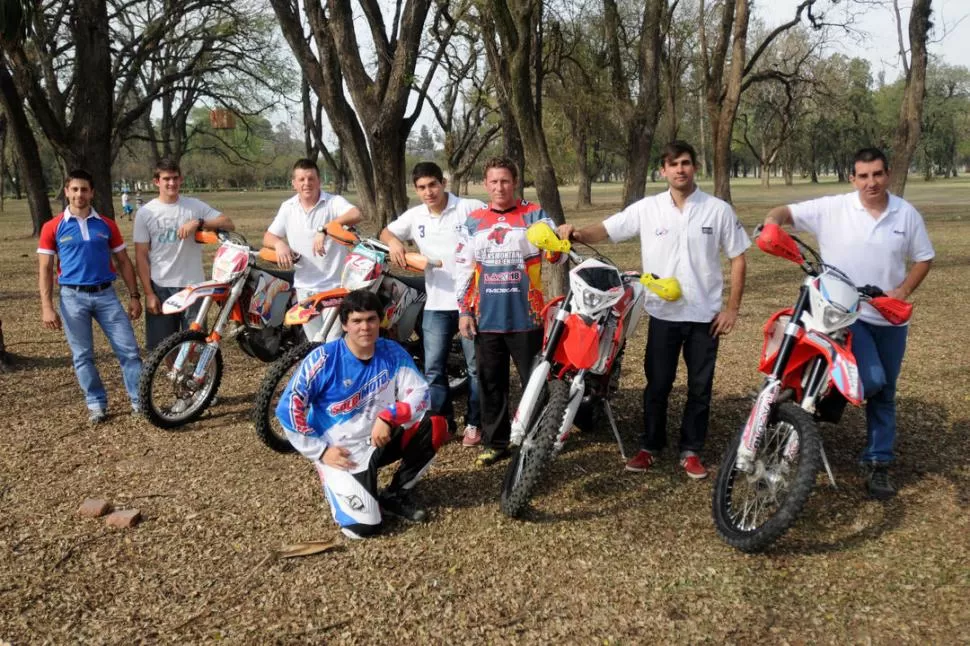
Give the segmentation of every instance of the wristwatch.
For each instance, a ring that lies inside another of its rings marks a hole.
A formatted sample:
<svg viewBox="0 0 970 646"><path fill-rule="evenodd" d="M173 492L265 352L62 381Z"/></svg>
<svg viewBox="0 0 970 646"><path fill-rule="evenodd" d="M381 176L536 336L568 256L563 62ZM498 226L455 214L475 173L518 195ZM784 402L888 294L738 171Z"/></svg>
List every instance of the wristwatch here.
<svg viewBox="0 0 970 646"><path fill-rule="evenodd" d="M199 217L201 218L198 218L198 229L196 230L203 231L204 229L205 222L204 218Z"/></svg>
<svg viewBox="0 0 970 646"><path fill-rule="evenodd" d="M316 228L316 232L320 234L326 235L326 226L319 226Z"/></svg>

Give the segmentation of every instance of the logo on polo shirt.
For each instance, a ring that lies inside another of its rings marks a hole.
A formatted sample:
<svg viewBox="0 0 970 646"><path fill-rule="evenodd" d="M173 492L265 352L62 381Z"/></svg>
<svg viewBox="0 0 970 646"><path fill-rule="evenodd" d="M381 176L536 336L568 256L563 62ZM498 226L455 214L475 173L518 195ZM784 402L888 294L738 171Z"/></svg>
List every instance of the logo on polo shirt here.
<svg viewBox="0 0 970 646"><path fill-rule="evenodd" d="M662 237L666 235L668 233L668 229L664 228L657 228L655 231L655 235L658 237Z"/></svg>
<svg viewBox="0 0 970 646"><path fill-rule="evenodd" d="M898 230L894 229L893 232L894 234L901 235L905 235L905 231L903 230Z"/></svg>
<svg viewBox="0 0 970 646"><path fill-rule="evenodd" d="M73 236L69 235L66 235L58 239L59 244L60 243L65 243L70 241L73 240Z"/></svg>
<svg viewBox="0 0 970 646"><path fill-rule="evenodd" d="M713 235L713 227L702 227L702 233L705 234L709 235Z"/></svg>

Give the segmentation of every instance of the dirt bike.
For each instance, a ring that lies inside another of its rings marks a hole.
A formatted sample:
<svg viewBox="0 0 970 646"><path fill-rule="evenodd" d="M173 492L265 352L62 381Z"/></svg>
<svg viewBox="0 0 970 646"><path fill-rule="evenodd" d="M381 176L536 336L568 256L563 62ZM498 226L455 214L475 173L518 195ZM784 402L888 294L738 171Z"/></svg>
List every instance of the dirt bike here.
<svg viewBox="0 0 970 646"><path fill-rule="evenodd" d="M356 289L368 289L378 294L385 309L381 327L383 336L397 340L410 352L418 367L422 369L423 343L421 336L421 322L426 296L423 276L409 276L389 271L389 248L378 240L359 237L356 232L332 221L327 227L327 235L336 242L352 249L345 260L341 278L341 287L321 292L299 302L287 312L283 323L289 326L302 326L317 317L322 317L322 326L313 338L295 347L275 362L268 371L261 384L253 407L252 418L257 435L270 448L283 454L294 451L275 416L276 405L293 373L304 357L321 344L340 338L343 332L338 313L340 303L345 295ZM448 364L449 386L453 392L460 392L469 384L460 342L455 340L450 351ZM406 253L407 269L422 273L427 266L440 266L441 261L415 253Z"/></svg>
<svg viewBox="0 0 970 646"><path fill-rule="evenodd" d="M221 243L213 260L211 280L189 286L170 297L161 305L164 314L179 314L201 299L199 312L189 329L172 335L163 340L145 360L139 384L139 396L146 419L159 428L175 428L197 419L211 403L220 385L223 369L221 346L224 339L234 338L245 353L263 362L272 362L297 344L299 331L283 326L284 314L294 301L293 272L256 266L256 260L276 263L275 251L265 248L257 250L249 246L239 233L197 232L196 241L204 243ZM206 331L207 316L214 303L218 308L212 331ZM222 336L230 321L236 326Z"/></svg>
<svg viewBox="0 0 970 646"><path fill-rule="evenodd" d="M576 265L569 273L568 293L547 303L541 313L545 322L543 348L531 373L511 424L510 444L512 455L503 483L500 506L504 514L518 518L526 508L547 467L563 448L582 402L601 405L625 461L627 456L609 402L617 389L625 342L634 331L644 311L645 287L668 302L680 298L680 286L675 278L661 279L651 274L623 273L603 256L584 258L571 250L571 242L559 239L548 225L539 222L528 229L527 236L535 246L546 251L566 253Z"/></svg>
<svg viewBox="0 0 970 646"><path fill-rule="evenodd" d="M835 479L827 459L816 421L838 422L846 402L861 405L864 392L851 346L850 325L859 318L862 303L869 303L890 323L896 326L910 320L912 304L886 296L877 286L857 287L841 270L825 263L814 249L773 223L755 232L758 247L767 253L796 262L807 275L801 287L794 307L775 312L766 323L759 369L766 377L745 424L729 446L719 469L713 495L713 517L719 535L729 544L747 553L763 550L784 534L796 520L812 490L821 463L834 487Z"/></svg>

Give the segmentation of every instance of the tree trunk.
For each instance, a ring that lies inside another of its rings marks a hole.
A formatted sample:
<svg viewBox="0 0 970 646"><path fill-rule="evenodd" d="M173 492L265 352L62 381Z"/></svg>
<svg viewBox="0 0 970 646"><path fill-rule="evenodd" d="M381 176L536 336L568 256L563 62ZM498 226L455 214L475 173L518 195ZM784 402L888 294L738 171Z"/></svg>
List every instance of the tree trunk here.
<svg viewBox="0 0 970 646"><path fill-rule="evenodd" d="M732 45L731 50L730 65L723 88L723 92L720 84L708 90L708 102L712 116L712 146L714 150L714 195L731 203L730 172L731 148L734 123L739 105L745 68L747 35L749 19L749 0L734 0ZM725 6L724 11L730 10Z"/></svg>
<svg viewBox="0 0 970 646"><path fill-rule="evenodd" d="M524 196L525 170L525 158L524 149L520 133L509 101L500 104L500 111L502 124L503 142L503 156L513 161L519 170L517 195L520 199Z"/></svg>
<svg viewBox="0 0 970 646"><path fill-rule="evenodd" d="M34 236L39 235L42 225L53 217L48 196L39 149L21 99L5 62L0 59L0 101L9 121L9 126L19 159L18 172L25 186L32 223L32 232ZM21 182L17 181L18 199Z"/></svg>
<svg viewBox="0 0 970 646"><path fill-rule="evenodd" d="M910 60L906 70L906 77L904 93L893 143L893 167L896 171L892 173L891 192L902 197L904 192L908 173L921 132L921 123L925 93L927 58L927 36L930 28L931 0L914 0L911 10L909 25ZM901 52L905 64L905 55ZM897 8L897 21L899 17Z"/></svg>
<svg viewBox="0 0 970 646"><path fill-rule="evenodd" d="M578 208L591 206L591 182L589 169L588 146L588 142L584 128L573 128L573 138L576 156L577 156L577 168L578 186L576 207Z"/></svg>

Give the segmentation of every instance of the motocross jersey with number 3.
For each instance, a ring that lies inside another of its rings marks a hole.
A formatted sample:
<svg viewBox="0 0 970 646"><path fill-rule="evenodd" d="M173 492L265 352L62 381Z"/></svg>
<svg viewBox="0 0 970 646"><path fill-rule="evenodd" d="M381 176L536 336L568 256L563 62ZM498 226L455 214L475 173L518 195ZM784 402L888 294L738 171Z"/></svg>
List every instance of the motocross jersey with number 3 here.
<svg viewBox="0 0 970 646"><path fill-rule="evenodd" d="M410 426L421 421L429 405L428 385L408 353L394 341L382 338L377 340L374 354L368 361L357 358L341 338L316 348L302 362L286 388L277 406L276 413L293 447L311 460L319 461L328 446L338 446L351 451L350 459L358 465L357 469L366 469L373 448L369 442L375 419L382 418L392 426Z"/></svg>

